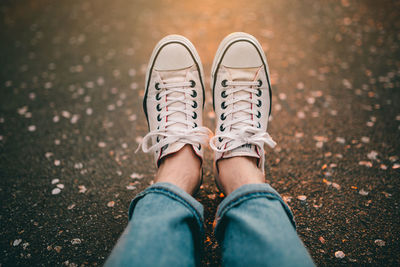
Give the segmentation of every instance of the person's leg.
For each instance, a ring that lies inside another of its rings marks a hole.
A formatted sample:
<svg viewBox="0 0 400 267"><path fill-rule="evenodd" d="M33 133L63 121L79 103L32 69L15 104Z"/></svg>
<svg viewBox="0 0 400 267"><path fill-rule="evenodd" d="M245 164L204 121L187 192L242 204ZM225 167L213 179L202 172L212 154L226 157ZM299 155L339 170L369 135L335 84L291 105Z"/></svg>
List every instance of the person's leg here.
<svg viewBox="0 0 400 267"><path fill-rule="evenodd" d="M222 259L223 265L230 266L309 266L314 264L296 233L291 212L282 200L277 192L265 183L264 172L265 159L264 150L264 143L273 148L276 144L267 131L269 118L271 111L271 87L267 59L259 42L251 35L244 33L233 33L225 38L221 43L217 51L212 68L212 81L214 101L214 108L217 120L216 135L210 139L210 146L215 152L217 184L227 196L220 204L217 214L216 236L222 247Z"/></svg>
<svg viewBox="0 0 400 267"><path fill-rule="evenodd" d="M158 169L156 176L155 184L137 196L131 203L129 214L130 222L116 245L107 261L105 266L194 266L199 264L200 260L203 232L203 207L191 195L200 187L200 168L205 146L209 138L209 130L202 126L202 111L204 100L203 72L199 56L190 41L183 36L171 35L162 39L156 46L151 57L146 75L146 87L143 104L150 132L144 136L141 145L143 152L152 152Z"/></svg>
<svg viewBox="0 0 400 267"><path fill-rule="evenodd" d="M220 174L219 179L220 184L226 191L227 196L220 205L217 214L216 237L222 248L222 260L223 266L314 266L313 261L296 233L292 214L277 192L264 182L263 174L253 161L244 157L233 158L220 160L219 165Z"/></svg>
<svg viewBox="0 0 400 267"><path fill-rule="evenodd" d="M184 146L181 150L165 158L161 164L156 176L155 184L137 196L131 203L129 214L129 223L107 261L105 266L197 266L200 260L203 232L203 207L190 195L199 184L200 161L193 151L190 146ZM175 167L179 164L179 169Z"/></svg>

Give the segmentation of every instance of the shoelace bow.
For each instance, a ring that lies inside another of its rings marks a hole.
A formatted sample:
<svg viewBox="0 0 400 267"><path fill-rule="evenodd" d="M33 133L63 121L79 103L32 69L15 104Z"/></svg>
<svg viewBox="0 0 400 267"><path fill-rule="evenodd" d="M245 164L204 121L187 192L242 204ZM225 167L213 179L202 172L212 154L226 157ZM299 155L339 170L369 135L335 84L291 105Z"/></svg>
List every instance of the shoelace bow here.
<svg viewBox="0 0 400 267"><path fill-rule="evenodd" d="M247 105L242 105L237 107L233 104L243 101L259 107L261 106L261 101L257 99L252 95L261 96L261 89L253 87L259 86L259 81L228 81L224 84L228 89L225 90L225 99L231 94L239 92L247 92L250 94L239 96L225 101L226 111L222 114L225 118L232 114L233 114L233 120L222 123L221 127L229 129L230 128L229 132L216 135L210 139L210 146L214 151L222 153L232 150L246 144L252 144L262 148L265 143L272 148L276 146L276 143L267 132L263 131L260 124L257 120L251 120L256 117L259 118L262 114L256 109L252 109ZM238 112L244 112L248 114L237 117L234 116ZM244 123L247 126L243 126Z"/></svg>
<svg viewBox="0 0 400 267"><path fill-rule="evenodd" d="M150 151L158 151L165 145L177 142L187 143L192 145L207 144L211 132L207 127L199 126L194 121L174 117L173 114L182 113L186 116L198 117L194 110L188 109L185 107L189 105L194 109L197 107L197 103L188 96L195 97L196 91L189 91L184 88L193 87L193 82L187 81L188 82L170 83L158 84L158 89L157 100L163 99L166 97L167 101L162 101L158 103L156 108L159 113L157 119L160 123L158 129L152 131L147 134L139 145L135 152L139 151L140 147L146 153ZM187 129L171 129L171 126L177 123L184 124ZM159 141L149 147L149 141L151 141L154 136ZM174 93L180 93L180 97L174 97L170 95ZM171 107L175 103L181 103L182 105Z"/></svg>

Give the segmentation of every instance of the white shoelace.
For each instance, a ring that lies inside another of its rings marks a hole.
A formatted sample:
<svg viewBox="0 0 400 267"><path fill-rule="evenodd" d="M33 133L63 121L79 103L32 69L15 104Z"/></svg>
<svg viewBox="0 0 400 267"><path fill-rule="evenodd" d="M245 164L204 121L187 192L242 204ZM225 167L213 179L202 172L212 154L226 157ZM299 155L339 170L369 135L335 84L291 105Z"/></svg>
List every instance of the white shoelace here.
<svg viewBox="0 0 400 267"><path fill-rule="evenodd" d="M248 92L249 94L233 98L225 101L226 111L222 113L225 118L232 114L236 114L238 112L244 112L248 114L237 117L233 116L233 120L228 120L221 125L222 128L230 129L230 131L225 134L223 133L216 135L210 139L210 146L214 151L222 153L232 150L246 144L252 144L262 148L265 143L272 148L276 146L276 142L271 137L268 133L259 128L260 124L256 120L252 120L252 117L257 117L262 114L255 108L251 109L248 105L235 106L234 104L241 102L246 102L259 107L261 103L255 96L260 93L259 88L253 88L259 85L259 81L228 81L225 83L227 88L225 91L226 96L239 92Z"/></svg>
<svg viewBox="0 0 400 267"><path fill-rule="evenodd" d="M174 118L173 114L182 113L186 116L197 116L194 110L197 106L197 103L191 99L193 92L184 88L192 86L192 82L187 82L171 83L158 85L159 89L159 93L157 95L157 99L163 99L166 97L167 101L160 101L157 105L158 111L161 111L158 116L159 124L157 129L148 133L143 139L136 150L136 153L141 147L144 153L152 151L157 151L166 145L178 142L190 144L196 146L200 144L206 145L211 131L207 128L202 126L197 126L193 121L180 118ZM178 123L185 125L182 129L171 129L171 126ZM154 136L160 141L150 146L149 145L149 141L151 141ZM174 93L179 93L180 97L174 97L170 95ZM171 107L175 103L181 103L182 105ZM187 109L186 105L190 105L193 109Z"/></svg>

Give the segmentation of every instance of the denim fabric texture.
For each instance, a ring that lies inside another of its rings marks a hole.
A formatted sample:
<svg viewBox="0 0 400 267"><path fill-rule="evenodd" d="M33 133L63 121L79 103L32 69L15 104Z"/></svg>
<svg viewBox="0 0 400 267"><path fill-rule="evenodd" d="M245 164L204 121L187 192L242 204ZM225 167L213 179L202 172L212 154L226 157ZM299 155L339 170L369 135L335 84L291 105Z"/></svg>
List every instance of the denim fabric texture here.
<svg viewBox="0 0 400 267"><path fill-rule="evenodd" d="M203 206L191 196L178 187L168 183L156 183L139 194L132 200L129 210L129 223L106 262L105 266L199 266L201 261L203 246L204 231L203 220ZM278 193L269 184L251 184L240 187L225 198L221 203L217 212L215 233L222 250L222 266L314 266L313 262L306 249L296 233L293 215Z"/></svg>
<svg viewBox="0 0 400 267"><path fill-rule="evenodd" d="M292 213L280 196L269 184L249 184L241 187L236 190L229 195L221 202L217 212L215 232L218 242L221 246L222 258L222 266L314 266L313 262L302 242L297 235L295 229L295 224Z"/></svg>

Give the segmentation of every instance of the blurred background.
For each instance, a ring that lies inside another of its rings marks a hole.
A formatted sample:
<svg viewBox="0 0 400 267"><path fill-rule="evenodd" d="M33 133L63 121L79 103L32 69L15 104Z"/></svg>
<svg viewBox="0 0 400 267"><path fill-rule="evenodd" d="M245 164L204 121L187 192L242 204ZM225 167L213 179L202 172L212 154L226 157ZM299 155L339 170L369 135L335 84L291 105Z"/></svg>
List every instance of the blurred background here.
<svg viewBox="0 0 400 267"><path fill-rule="evenodd" d="M400 151L400 1L329 0L325 1L255 0L251 1L93 0L52 1L48 0L22 1L3 0L0 4L0 159L1 234L0 266L101 266L127 223L127 210L130 200L152 182L155 171L152 156L133 152L148 129L142 109L145 70L153 47L164 35L175 33L185 35L194 43L202 59L206 75L205 125L213 129L215 123L209 84L211 63L219 43L226 35L234 31L245 31L258 38L268 56L273 88L272 120L268 130L279 145L266 153L267 180L284 198L295 214L299 234L318 265L400 265L399 225ZM215 189L212 170L212 153L208 149L204 166L205 182L196 198L206 206L205 212L207 232L203 265L219 266L220 252L212 232L212 224L217 205L223 196Z"/></svg>

